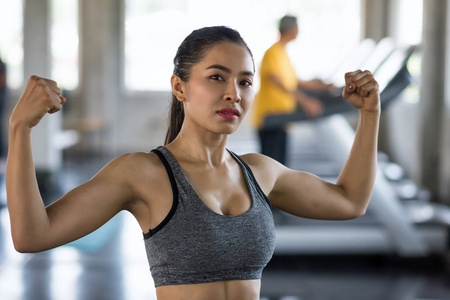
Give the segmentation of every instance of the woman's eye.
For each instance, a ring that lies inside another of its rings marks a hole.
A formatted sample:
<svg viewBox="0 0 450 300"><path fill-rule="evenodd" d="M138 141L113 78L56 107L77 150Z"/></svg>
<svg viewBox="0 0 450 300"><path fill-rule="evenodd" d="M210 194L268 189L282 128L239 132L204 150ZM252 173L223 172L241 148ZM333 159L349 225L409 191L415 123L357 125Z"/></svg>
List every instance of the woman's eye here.
<svg viewBox="0 0 450 300"><path fill-rule="evenodd" d="M242 82L241 80L241 85L250 86L252 86L252 81L250 80L243 80Z"/></svg>
<svg viewBox="0 0 450 300"><path fill-rule="evenodd" d="M214 80L223 80L223 78L219 75L212 75L210 78Z"/></svg>

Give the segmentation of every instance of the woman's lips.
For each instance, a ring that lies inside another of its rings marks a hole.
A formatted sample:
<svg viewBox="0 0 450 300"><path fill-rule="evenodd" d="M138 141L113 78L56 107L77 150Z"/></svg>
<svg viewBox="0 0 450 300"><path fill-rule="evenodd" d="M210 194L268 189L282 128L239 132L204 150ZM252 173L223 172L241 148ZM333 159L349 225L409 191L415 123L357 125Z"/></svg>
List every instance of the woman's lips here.
<svg viewBox="0 0 450 300"><path fill-rule="evenodd" d="M240 114L239 110L231 108L226 108L219 110L217 113L223 118L229 120L234 120L238 118Z"/></svg>

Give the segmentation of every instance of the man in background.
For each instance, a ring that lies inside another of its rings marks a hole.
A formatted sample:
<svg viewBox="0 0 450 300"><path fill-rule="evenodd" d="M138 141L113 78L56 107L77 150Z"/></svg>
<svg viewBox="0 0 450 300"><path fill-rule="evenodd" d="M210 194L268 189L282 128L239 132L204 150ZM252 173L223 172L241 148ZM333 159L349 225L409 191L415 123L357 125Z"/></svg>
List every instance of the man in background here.
<svg viewBox="0 0 450 300"><path fill-rule="evenodd" d="M322 103L317 99L306 95L302 90L318 91L323 90L329 90L333 88L319 80L305 81L298 79L294 68L286 51L286 45L297 38L298 32L298 27L297 18L292 16L286 15L279 21L279 40L266 51L260 67L260 89L255 98L255 102L253 108L252 123L258 130L261 149L261 153L273 158L283 164L286 164L287 140L287 133L284 126L267 128L264 128L264 118L268 115L294 113L298 105L308 117L316 117L322 115Z"/></svg>

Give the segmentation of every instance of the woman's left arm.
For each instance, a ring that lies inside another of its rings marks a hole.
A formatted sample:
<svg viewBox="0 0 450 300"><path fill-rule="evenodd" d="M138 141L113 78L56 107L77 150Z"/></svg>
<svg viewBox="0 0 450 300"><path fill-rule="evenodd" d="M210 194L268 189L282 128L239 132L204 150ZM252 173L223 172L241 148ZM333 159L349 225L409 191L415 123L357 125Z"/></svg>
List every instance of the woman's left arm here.
<svg viewBox="0 0 450 300"><path fill-rule="evenodd" d="M274 206L294 215L311 218L324 219L348 219L355 218L364 214L370 199L376 175L377 161L377 145L380 109L380 97L378 84L370 72L359 70L345 74L346 85L342 95L354 106L359 109L359 120L353 145L348 159L337 180L336 185L324 181L318 177L308 173L292 170L273 162L266 164L276 176L273 180L273 188L269 191L269 198Z"/></svg>

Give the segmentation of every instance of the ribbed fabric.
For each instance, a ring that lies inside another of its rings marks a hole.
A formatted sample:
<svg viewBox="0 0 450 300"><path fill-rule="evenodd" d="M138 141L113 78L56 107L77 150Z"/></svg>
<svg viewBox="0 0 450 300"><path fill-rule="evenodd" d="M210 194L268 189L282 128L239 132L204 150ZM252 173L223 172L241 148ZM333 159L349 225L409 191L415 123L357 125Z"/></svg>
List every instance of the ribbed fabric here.
<svg viewBox="0 0 450 300"><path fill-rule="evenodd" d="M205 283L218 281L260 279L263 269L272 257L275 245L275 234L273 218L270 203L259 187L249 167L236 155L230 151L231 154L240 165L251 196L252 204L250 209L241 215L233 216L220 215L214 212L203 202L190 184L177 161L166 148L161 146L152 151L159 156L166 168L172 187L174 196L172 209L160 225L144 234L145 245L151 272L156 286Z"/></svg>

